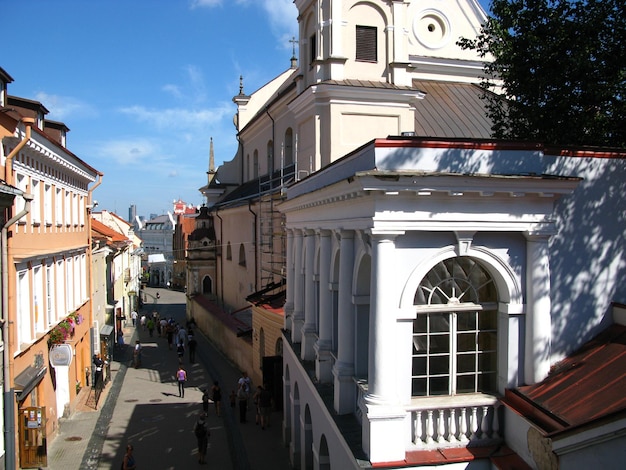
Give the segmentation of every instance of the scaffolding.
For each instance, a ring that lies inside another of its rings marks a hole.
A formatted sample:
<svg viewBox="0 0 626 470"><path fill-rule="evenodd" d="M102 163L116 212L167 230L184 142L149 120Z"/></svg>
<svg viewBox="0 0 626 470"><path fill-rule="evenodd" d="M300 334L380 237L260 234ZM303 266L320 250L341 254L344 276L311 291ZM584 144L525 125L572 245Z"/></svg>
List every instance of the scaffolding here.
<svg viewBox="0 0 626 470"><path fill-rule="evenodd" d="M285 217L277 208L278 204L285 199L285 186L294 179L295 165L282 168L273 174L259 179L259 246L260 284L262 289L274 285L279 286L283 285L286 279L286 246Z"/></svg>

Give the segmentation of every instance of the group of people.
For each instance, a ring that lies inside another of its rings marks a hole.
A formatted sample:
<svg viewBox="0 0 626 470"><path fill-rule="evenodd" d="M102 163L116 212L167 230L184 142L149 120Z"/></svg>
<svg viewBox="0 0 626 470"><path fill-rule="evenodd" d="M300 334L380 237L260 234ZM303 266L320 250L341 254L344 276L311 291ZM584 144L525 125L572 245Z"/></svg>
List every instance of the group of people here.
<svg viewBox="0 0 626 470"><path fill-rule="evenodd" d="M272 395L267 384L262 385L258 385L251 397L255 408L255 424L260 425L263 430L270 425L270 420L272 404ZM244 370L237 384L237 391L232 391L230 397L231 408L235 408L235 403L238 403L240 423L247 423L247 413L252 385L250 378Z"/></svg>

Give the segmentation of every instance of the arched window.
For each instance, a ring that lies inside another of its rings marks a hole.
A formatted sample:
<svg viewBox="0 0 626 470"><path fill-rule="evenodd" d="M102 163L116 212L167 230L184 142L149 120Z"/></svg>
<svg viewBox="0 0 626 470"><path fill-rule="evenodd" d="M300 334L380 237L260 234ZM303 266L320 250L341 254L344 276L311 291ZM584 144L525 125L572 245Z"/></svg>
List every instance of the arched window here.
<svg viewBox="0 0 626 470"><path fill-rule="evenodd" d="M232 260L232 250L230 242L227 243L226 255L226 259L228 260Z"/></svg>
<svg viewBox="0 0 626 470"><path fill-rule="evenodd" d="M294 164L293 146L294 148L293 137L293 132L291 128L288 128L285 133L284 140L284 144L283 165L288 166Z"/></svg>
<svg viewBox="0 0 626 470"><path fill-rule="evenodd" d="M243 267L246 267L246 260L244 244L240 244L239 251L239 260L238 264Z"/></svg>
<svg viewBox="0 0 626 470"><path fill-rule="evenodd" d="M250 155L248 154L246 154L245 165L245 169L246 173L244 176L244 180L252 179L251 178L251 176L253 173L250 167Z"/></svg>
<svg viewBox="0 0 626 470"><path fill-rule="evenodd" d="M213 293L212 286L212 280L209 276L205 276L203 280L203 283L202 292L204 295Z"/></svg>
<svg viewBox="0 0 626 470"><path fill-rule="evenodd" d="M417 308L417 317L413 324L412 377L412 396L450 395L481 392L490 393L496 391L497 367L497 291L492 278L482 266L469 257L456 257L438 263L421 282L415 295L414 304Z"/></svg>

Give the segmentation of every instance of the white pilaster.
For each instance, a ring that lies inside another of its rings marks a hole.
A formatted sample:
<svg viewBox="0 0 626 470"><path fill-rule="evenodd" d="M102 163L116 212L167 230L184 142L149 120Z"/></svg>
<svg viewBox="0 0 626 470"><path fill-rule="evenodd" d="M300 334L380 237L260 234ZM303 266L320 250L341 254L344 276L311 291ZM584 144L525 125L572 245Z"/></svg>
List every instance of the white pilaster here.
<svg viewBox="0 0 626 470"><path fill-rule="evenodd" d="M287 230L286 266L286 277L289 281L286 286L286 301L284 309L284 323L283 327L288 330L291 329L291 321L293 316L294 306L293 300L294 296L293 280L294 278L294 268L293 264L294 258L293 251L294 249L293 230Z"/></svg>
<svg viewBox="0 0 626 470"><path fill-rule="evenodd" d="M332 293L330 284L331 242L331 232L327 230L320 230L319 235L319 314L318 339L315 347L316 357L316 377L321 383L326 383L332 380L331 359L332 337Z"/></svg>
<svg viewBox="0 0 626 470"><path fill-rule="evenodd" d="M363 427L364 446L372 462L392 461L403 460L406 452L404 438L406 413L400 403L396 393L397 388L396 375L398 365L396 345L397 332L396 322L398 303L394 296L395 291L394 284L398 280L394 273L396 264L395 255L395 238L397 234L390 233L372 234L372 266L370 298L369 349L368 374L368 394L364 397L366 411Z"/></svg>
<svg viewBox="0 0 626 470"><path fill-rule="evenodd" d="M368 382L368 393L365 399L371 403L388 404L397 402L396 391L396 351L394 344L396 316L394 312L397 308L398 303L394 297L394 284L398 281L394 274L395 266L395 234L373 234L372 239L372 268L370 302L369 343Z"/></svg>
<svg viewBox="0 0 626 470"><path fill-rule="evenodd" d="M304 323L303 288L303 274L302 270L303 266L302 252L303 240L303 236L301 231L297 230L294 233L294 249L293 253L294 259L293 289L293 299L294 303L292 320L291 339L294 343L301 343L301 330Z"/></svg>
<svg viewBox="0 0 626 470"><path fill-rule="evenodd" d="M354 412L356 390L353 378L354 370L354 307L352 303L352 282L354 267L354 232L350 230L341 230L338 302L338 344L337 361L333 369L334 383L334 406L337 413L344 414Z"/></svg>
<svg viewBox="0 0 626 470"><path fill-rule="evenodd" d="M304 323L302 327L302 337L301 360L314 360L314 348L317 331L317 322L316 301L315 297L316 293L314 275L315 253L315 245L316 239L314 230L305 230L305 248L304 281Z"/></svg>
<svg viewBox="0 0 626 470"><path fill-rule="evenodd" d="M534 384L544 379L548 374L550 367L551 331L550 271L549 266L549 235L543 234L533 234L527 233L526 297L527 309L526 315L525 356L524 374L526 384Z"/></svg>

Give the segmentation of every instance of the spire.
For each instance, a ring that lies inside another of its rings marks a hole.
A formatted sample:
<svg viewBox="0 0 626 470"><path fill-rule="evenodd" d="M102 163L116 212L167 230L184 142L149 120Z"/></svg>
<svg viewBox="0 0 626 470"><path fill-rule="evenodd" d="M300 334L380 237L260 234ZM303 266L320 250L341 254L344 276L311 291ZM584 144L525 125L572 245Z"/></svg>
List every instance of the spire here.
<svg viewBox="0 0 626 470"><path fill-rule="evenodd" d="M208 179L208 185L210 185L214 177L216 172L215 170L214 151L214 149L213 140L211 136L210 141L210 147L209 164L208 173L207 171Z"/></svg>
<svg viewBox="0 0 626 470"><path fill-rule="evenodd" d="M243 77L244 76L240 75L239 80L239 94L234 97L232 99L235 104L239 106L242 105L246 105L250 99L250 96L245 95L244 90L243 81Z"/></svg>
<svg viewBox="0 0 626 470"><path fill-rule="evenodd" d="M288 41L293 44L292 45L292 52L291 63L290 68L293 69L297 68L297 60L295 50L295 46L297 42L294 36L293 38Z"/></svg>

